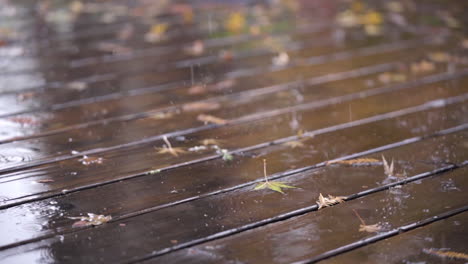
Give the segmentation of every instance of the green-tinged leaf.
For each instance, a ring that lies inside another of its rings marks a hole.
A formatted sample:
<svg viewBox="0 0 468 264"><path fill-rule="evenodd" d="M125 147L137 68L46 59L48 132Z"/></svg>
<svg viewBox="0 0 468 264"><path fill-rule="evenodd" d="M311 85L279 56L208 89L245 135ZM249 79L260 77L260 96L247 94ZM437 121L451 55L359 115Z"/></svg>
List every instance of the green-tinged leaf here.
<svg viewBox="0 0 468 264"><path fill-rule="evenodd" d="M262 183L257 184L254 189L255 190L265 189L267 187L267 183L266 182L262 182Z"/></svg>

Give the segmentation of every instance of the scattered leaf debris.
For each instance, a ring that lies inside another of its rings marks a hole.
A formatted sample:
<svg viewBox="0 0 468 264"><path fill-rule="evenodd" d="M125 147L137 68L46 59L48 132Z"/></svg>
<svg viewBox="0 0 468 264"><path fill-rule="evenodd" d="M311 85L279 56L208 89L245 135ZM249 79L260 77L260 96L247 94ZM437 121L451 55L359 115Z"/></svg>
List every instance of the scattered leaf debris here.
<svg viewBox="0 0 468 264"><path fill-rule="evenodd" d="M221 125L227 124L228 122L227 120L213 116L211 115L201 114L197 116L197 120L206 123L211 123Z"/></svg>
<svg viewBox="0 0 468 264"><path fill-rule="evenodd" d="M351 166L371 166L382 165L382 161L376 159L370 158L358 158L360 159L342 160L335 160L326 162L326 165L331 165L335 164Z"/></svg>
<svg viewBox="0 0 468 264"><path fill-rule="evenodd" d="M322 208L337 204L345 202L345 199L348 197L342 196L336 196L328 195L328 197L324 197L321 192L319 195L318 201L316 201L318 208L317 210L323 209Z"/></svg>
<svg viewBox="0 0 468 264"><path fill-rule="evenodd" d="M426 248L422 250L424 253L434 255L443 258L457 259L464 260L468 260L468 254L457 252L439 249L432 249L434 248L428 249Z"/></svg>
<svg viewBox="0 0 468 264"><path fill-rule="evenodd" d="M80 220L74 223L73 223L72 227L76 227L95 226L100 225L112 220L112 218L109 214L108 216L103 215L99 215L91 213L87 213L88 216L72 217L67 217L70 219L76 219Z"/></svg>
<svg viewBox="0 0 468 264"><path fill-rule="evenodd" d="M181 148L173 148L171 144L166 136L163 136L163 139L165 143L162 148L155 148L158 150L158 154L164 154L168 153L174 156L178 157L180 155L178 154L183 154L187 152Z"/></svg>
<svg viewBox="0 0 468 264"><path fill-rule="evenodd" d="M283 190L281 189L286 188L298 188L293 186L287 185L283 182L275 181L269 181L267 177L266 166L266 161L264 158L263 162L264 168L264 176L265 182L260 183L255 186L254 189L255 190L268 189L284 194Z"/></svg>

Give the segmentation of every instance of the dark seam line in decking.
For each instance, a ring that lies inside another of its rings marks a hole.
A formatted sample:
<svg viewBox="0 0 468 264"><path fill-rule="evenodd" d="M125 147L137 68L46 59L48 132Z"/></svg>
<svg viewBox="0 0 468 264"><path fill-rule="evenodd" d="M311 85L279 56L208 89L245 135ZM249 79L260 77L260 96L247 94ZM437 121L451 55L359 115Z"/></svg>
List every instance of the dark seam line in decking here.
<svg viewBox="0 0 468 264"><path fill-rule="evenodd" d="M392 230L382 233L366 239L360 240L332 250L328 251L317 256L303 261L293 262L293 264L301 264L314 263L336 256L367 245L375 243L380 241L412 230L418 228L428 225L432 223L446 219L468 211L468 205L460 207L429 218L396 228Z"/></svg>
<svg viewBox="0 0 468 264"><path fill-rule="evenodd" d="M132 146L149 143L162 139L164 136L168 137L172 137L184 135L191 133L203 131L219 127L252 122L263 118L300 110L311 110L333 104L345 102L366 97L370 95L375 95L398 90L407 87L411 87L420 83L409 82L401 85L386 87L386 86L368 91L360 92L314 102L288 107L282 109L263 112L250 115L231 120L228 124L222 125L212 124L181 130L162 134L127 143L122 144L109 147L104 147L83 151L77 154L64 155L27 164L14 166L0 170L0 175L4 173L37 166L78 157L85 155L91 155L103 152L120 149ZM463 95L430 101L417 107L437 107L437 104L444 103L452 103L465 100L468 96L468 93ZM468 73L468 69L455 74L453 73L445 73L440 75L436 75L420 79L421 80L444 78L453 79L458 78Z"/></svg>
<svg viewBox="0 0 468 264"><path fill-rule="evenodd" d="M0 144L16 141L35 138L59 133L75 129L86 128L96 125L103 124L108 124L112 122L125 121L147 117L157 113L164 112L174 111L182 108L182 106L190 103L201 102L219 102L225 100L234 99L240 97L255 96L283 91L293 88L298 88L304 85L308 85L312 86L335 81L339 81L351 78L359 77L388 70L396 66L399 62L391 62L389 63L379 64L355 69L350 71L336 73L315 77L305 80L296 81L258 88L225 95L221 95L199 100L185 102L153 110L119 116L106 118L79 124L67 126L63 128L35 134L31 135L16 137L9 139L0 140ZM157 86L158 90L162 91L170 89L176 84L172 84L165 86ZM119 98L124 96L119 95Z"/></svg>
<svg viewBox="0 0 468 264"><path fill-rule="evenodd" d="M362 55L367 56L382 53L406 49L416 46L428 44L432 45L438 43L437 39L431 37L427 37L422 39L413 39L400 42L383 44L374 46L349 50L328 54L316 56L312 56L304 59L301 63L291 63L286 66L278 67L267 67L263 66L247 68L242 70L237 70L221 74L222 77L227 78L234 78L254 76L254 75L261 74L271 73L288 69L295 67L303 67L316 65L325 63L329 61L334 61L354 58ZM107 73L95 75L98 77L102 75L109 76L130 76L130 74L141 73L160 73L164 72L164 69L155 69L149 70L145 69L127 70L126 71ZM30 87L2 93L0 95L5 94L14 94L26 91L43 90L51 84L42 84L35 87ZM66 83L59 81L53 83L53 87L49 88L57 88L62 87ZM81 78L74 80L77 81L100 79L93 76ZM188 68L189 67L182 67L177 69Z"/></svg>
<svg viewBox="0 0 468 264"><path fill-rule="evenodd" d="M284 172L272 174L267 179L274 180L326 166L327 163L331 161L351 159L407 145L431 138L461 131L468 128L468 123L466 124L439 131L431 135L411 138L364 151L348 155L335 159L322 162L317 164L296 169ZM233 191L264 181L264 178L241 184L231 187L197 196L195 196L167 204L145 209L115 217L110 222L115 222L123 220L181 204ZM425 178L451 170L464 167L468 165L468 161L458 164L453 164L427 172L410 177L403 180L367 190L347 196L346 201L353 200L370 194L388 189L394 186L401 185ZM233 234L237 233L268 224L271 219L272 222L282 221L292 217L304 214L313 211L317 210L317 205L312 206L299 209L274 217L262 220L245 226L240 228L248 228L240 231L235 231ZM64 231L29 239L3 246L0 246L0 250L3 250L34 242L60 235L68 234L96 227L81 227L72 230ZM158 254L158 256L177 250L230 235L229 234L193 244L187 245L189 243L194 243L203 239L199 239L162 250L162 254ZM30 200L26 203L37 201L62 195L58 194L53 196ZM4 208L0 207L1 210L18 205L16 204ZM228 230L218 233L232 232ZM208 238L217 235L217 234L206 237ZM241 230L238 227L234 230Z"/></svg>
<svg viewBox="0 0 468 264"><path fill-rule="evenodd" d="M145 260L163 255L186 248L198 245L207 242L244 232L252 229L290 219L290 218L300 216L317 210L318 206L317 204L299 209L273 217L262 220L236 228L231 229L214 234L203 238L197 239L168 248L151 253L139 258L134 259L123 263L133 263ZM428 172L418 174L400 181L388 184L351 195L346 198L345 201L349 201L369 195L373 193L384 191L396 186L406 184L432 176L437 176L444 172L463 167L468 165L468 160L458 165L451 165ZM468 206L464 207L464 211L468 210ZM413 224L406 227L409 228L415 224ZM421 222L427 221L426 219Z"/></svg>

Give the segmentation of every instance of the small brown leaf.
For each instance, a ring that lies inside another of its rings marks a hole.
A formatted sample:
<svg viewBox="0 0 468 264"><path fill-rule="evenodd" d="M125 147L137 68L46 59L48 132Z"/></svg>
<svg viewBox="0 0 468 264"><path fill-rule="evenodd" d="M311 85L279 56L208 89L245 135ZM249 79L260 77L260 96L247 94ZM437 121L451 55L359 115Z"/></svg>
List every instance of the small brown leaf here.
<svg viewBox="0 0 468 264"><path fill-rule="evenodd" d="M205 139L199 142L201 143L201 144L206 146L209 145L217 145L217 146L221 145L222 141L221 140L213 139Z"/></svg>
<svg viewBox="0 0 468 264"><path fill-rule="evenodd" d="M197 116L197 120L206 123L212 123L220 125L223 125L228 123L228 121L211 115L201 114Z"/></svg>
<svg viewBox="0 0 468 264"><path fill-rule="evenodd" d="M343 160L335 160L326 162L327 167L329 165L337 164L351 166L370 166L381 165L382 163L381 161L376 159L370 158L359 158L361 159Z"/></svg>
<svg viewBox="0 0 468 264"><path fill-rule="evenodd" d="M379 224L369 225L365 225L361 224L359 227L359 232L367 232L372 233L379 232L382 228Z"/></svg>
<svg viewBox="0 0 468 264"><path fill-rule="evenodd" d="M417 74L426 73L431 72L435 70L435 67L434 63L424 60L418 63L412 63L410 67L412 73Z"/></svg>
<svg viewBox="0 0 468 264"><path fill-rule="evenodd" d="M195 103L190 103L183 105L182 109L185 111L189 112L198 111L206 111L215 110L219 108L220 108L220 104L216 102L193 102Z"/></svg>
<svg viewBox="0 0 468 264"><path fill-rule="evenodd" d="M295 148L302 148L306 146L301 142L299 141L289 141L282 144L283 145L294 149Z"/></svg>

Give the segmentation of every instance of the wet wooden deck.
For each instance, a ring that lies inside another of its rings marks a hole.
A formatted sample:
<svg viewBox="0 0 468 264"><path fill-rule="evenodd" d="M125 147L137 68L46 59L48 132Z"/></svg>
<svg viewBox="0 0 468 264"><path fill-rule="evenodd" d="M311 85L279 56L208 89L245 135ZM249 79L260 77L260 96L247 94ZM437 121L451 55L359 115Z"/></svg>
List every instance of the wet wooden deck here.
<svg viewBox="0 0 468 264"><path fill-rule="evenodd" d="M227 1L103 1L64 1L0 0L0 263L434 263L465 263L468 258L468 49L466 5L463 1ZM338 196L328 204L320 203L320 196ZM278 188L274 182L280 182L296 188ZM95 214L98 219L92 222L87 214ZM390 164L384 167L383 156Z"/></svg>

